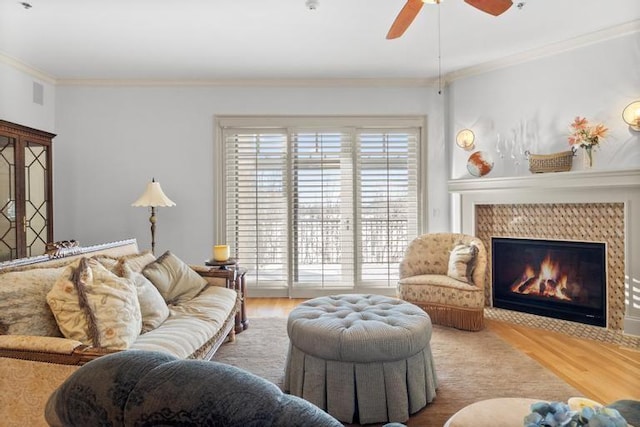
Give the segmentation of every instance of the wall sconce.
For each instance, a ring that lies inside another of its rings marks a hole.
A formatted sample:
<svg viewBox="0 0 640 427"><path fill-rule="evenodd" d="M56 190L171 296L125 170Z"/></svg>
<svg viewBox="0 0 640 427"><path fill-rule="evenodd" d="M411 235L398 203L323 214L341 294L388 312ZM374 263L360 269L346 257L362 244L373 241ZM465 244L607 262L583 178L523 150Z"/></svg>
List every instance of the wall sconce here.
<svg viewBox="0 0 640 427"><path fill-rule="evenodd" d="M467 151L471 150L475 147L474 143L475 139L475 135L471 130L467 129L463 129L457 133L456 138L456 144L460 147Z"/></svg>
<svg viewBox="0 0 640 427"><path fill-rule="evenodd" d="M628 124L631 129L635 131L640 131L640 101L634 101L625 107L623 111L622 115L624 122Z"/></svg>

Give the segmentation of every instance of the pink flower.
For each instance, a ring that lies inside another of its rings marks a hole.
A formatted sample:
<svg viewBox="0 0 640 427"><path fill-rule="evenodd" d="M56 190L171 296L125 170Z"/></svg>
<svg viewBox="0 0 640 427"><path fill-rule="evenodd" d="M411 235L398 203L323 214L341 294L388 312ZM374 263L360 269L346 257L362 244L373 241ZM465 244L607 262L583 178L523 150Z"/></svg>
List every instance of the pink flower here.
<svg viewBox="0 0 640 427"><path fill-rule="evenodd" d="M605 137L608 131L608 129L602 124L598 124L594 126L590 126L586 118L580 117L578 115L570 125L572 132L568 138L569 146L578 146L582 148L592 148L598 146L600 139Z"/></svg>
<svg viewBox="0 0 640 427"><path fill-rule="evenodd" d="M571 126L573 129L578 130L586 129L588 124L588 122L586 118L582 118L578 116L577 116Z"/></svg>
<svg viewBox="0 0 640 427"><path fill-rule="evenodd" d="M592 130L592 132L591 133L593 137L599 138L603 138L605 137L608 130L609 129L603 126L605 125L599 124Z"/></svg>

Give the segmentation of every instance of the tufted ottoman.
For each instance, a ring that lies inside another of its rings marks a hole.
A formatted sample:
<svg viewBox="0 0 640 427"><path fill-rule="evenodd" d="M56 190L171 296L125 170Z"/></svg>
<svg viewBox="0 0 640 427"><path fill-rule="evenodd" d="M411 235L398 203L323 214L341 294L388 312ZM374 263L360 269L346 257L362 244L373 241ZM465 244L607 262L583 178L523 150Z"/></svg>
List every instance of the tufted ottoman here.
<svg viewBox="0 0 640 427"><path fill-rule="evenodd" d="M437 382L430 346L432 329L429 316L417 306L397 299L376 295L346 294L311 299L297 306L290 314L287 327L290 343L285 374L284 391L308 400L343 422L352 423L356 414L361 424L384 422L403 422L434 399Z"/></svg>

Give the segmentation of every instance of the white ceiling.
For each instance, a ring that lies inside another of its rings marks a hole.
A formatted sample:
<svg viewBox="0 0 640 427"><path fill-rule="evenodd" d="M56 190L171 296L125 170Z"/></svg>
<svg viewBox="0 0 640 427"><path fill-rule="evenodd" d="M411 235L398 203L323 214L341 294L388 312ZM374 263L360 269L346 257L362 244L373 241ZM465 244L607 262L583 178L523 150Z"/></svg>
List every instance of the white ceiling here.
<svg viewBox="0 0 640 427"><path fill-rule="evenodd" d="M406 0L320 0L317 10L308 10L304 0L27 0L33 7L26 10L18 0L0 0L0 61L15 59L58 80L93 79L211 80L222 79L432 79L438 76L438 7L440 12L442 74L497 60L624 24L640 28L640 0L527 0L521 9L514 6L499 17L490 16L459 0L444 0L441 6L426 4L411 27L399 40L385 40L386 32Z"/></svg>

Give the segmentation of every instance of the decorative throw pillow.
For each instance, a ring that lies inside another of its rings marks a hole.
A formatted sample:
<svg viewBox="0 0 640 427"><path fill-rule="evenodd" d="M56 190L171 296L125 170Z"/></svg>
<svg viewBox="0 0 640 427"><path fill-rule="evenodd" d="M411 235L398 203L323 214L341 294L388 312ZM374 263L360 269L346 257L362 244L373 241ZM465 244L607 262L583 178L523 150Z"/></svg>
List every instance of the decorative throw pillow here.
<svg viewBox="0 0 640 427"><path fill-rule="evenodd" d="M477 246L473 245L457 244L451 251L448 266L448 270L447 275L452 278L466 283L473 284L472 276L475 265L478 250Z"/></svg>
<svg viewBox="0 0 640 427"><path fill-rule="evenodd" d="M145 251L137 254L127 255L119 257L114 257L107 255L101 254L93 256L92 258L98 260L104 267L113 272L123 277L115 271L120 260L121 261L126 261L133 272L141 272L144 267L156 259L154 255L149 251Z"/></svg>
<svg viewBox="0 0 640 427"><path fill-rule="evenodd" d="M118 258L100 254L99 255L95 255L90 259L93 259L97 261L104 267L108 270L112 272L114 272L118 262Z"/></svg>
<svg viewBox="0 0 640 427"><path fill-rule="evenodd" d="M145 251L138 254L133 255L129 255L121 257L120 260L126 261L127 266L134 272L141 273L144 268L145 267L156 260L156 257L149 251Z"/></svg>
<svg viewBox="0 0 640 427"><path fill-rule="evenodd" d="M129 265L129 260L124 259L120 259L116 268L116 274L129 280L135 285L140 306L142 321L142 334L158 327L169 317L170 311L162 296L157 289L142 273L134 271Z"/></svg>
<svg viewBox="0 0 640 427"><path fill-rule="evenodd" d="M135 286L128 280L117 276L109 271L94 259L82 258L77 268L67 267L47 295L47 301L64 336L95 347L118 349L126 349L132 344L140 333L142 324L139 304Z"/></svg>
<svg viewBox="0 0 640 427"><path fill-rule="evenodd" d="M14 271L3 272L0 276L0 334L9 335L26 335L62 337L60 330L46 300L47 294L65 269L65 267L51 268L42 268L32 267L28 269L18 269Z"/></svg>
<svg viewBox="0 0 640 427"><path fill-rule="evenodd" d="M185 263L169 251L167 251L155 261L147 265L142 271L143 275L153 283L168 304L175 305L193 298L207 285L207 281L193 270Z"/></svg>

